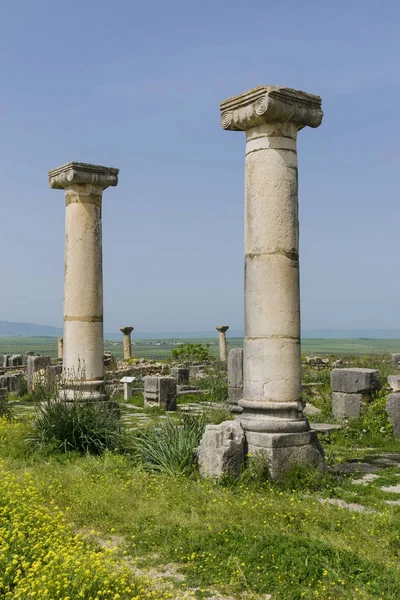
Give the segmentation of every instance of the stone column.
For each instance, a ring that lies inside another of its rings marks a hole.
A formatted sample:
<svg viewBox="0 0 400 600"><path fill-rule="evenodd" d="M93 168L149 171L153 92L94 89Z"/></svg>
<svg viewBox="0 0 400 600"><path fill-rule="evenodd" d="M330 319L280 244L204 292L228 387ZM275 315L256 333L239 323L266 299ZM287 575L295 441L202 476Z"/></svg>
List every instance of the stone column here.
<svg viewBox="0 0 400 600"><path fill-rule="evenodd" d="M61 336L57 338L58 346L57 344L58 352L58 357L59 361L62 361L63 357L63 337Z"/></svg>
<svg viewBox="0 0 400 600"><path fill-rule="evenodd" d="M126 360L132 358L131 347L131 332L132 332L134 328L132 327L121 327L120 330L123 334L123 345L124 359Z"/></svg>
<svg viewBox="0 0 400 600"><path fill-rule="evenodd" d="M101 400L107 399L104 391L103 350L103 291L102 268L102 231L101 218L103 190L118 183L118 169L83 163L71 162L49 172L49 186L55 189L64 189L66 204L65 270L64 293L64 334L63 371L66 382L64 393L64 399Z"/></svg>
<svg viewBox="0 0 400 600"><path fill-rule="evenodd" d="M275 86L260 86L221 103L221 125L224 129L246 132L245 211L245 329L244 352L244 399L238 402L243 409L241 418L250 454L263 449L270 462L271 475L275 478L296 462L310 462L315 465L322 464L321 451L315 433L310 431L309 423L304 416L301 392L300 315L298 238L299 238L298 209L297 132L306 126L318 127L322 121L321 99L317 96L294 90Z"/></svg>
<svg viewBox="0 0 400 600"><path fill-rule="evenodd" d="M216 328L219 333L220 356L220 360L223 362L227 362L227 351L226 336L226 332L229 328L229 326L216 326Z"/></svg>

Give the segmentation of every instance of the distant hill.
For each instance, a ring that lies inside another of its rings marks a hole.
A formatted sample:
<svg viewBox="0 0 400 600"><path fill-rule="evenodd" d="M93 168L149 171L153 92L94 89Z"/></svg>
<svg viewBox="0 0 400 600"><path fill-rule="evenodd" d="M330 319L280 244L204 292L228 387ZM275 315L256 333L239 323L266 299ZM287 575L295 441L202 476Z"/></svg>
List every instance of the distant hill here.
<svg viewBox="0 0 400 600"><path fill-rule="evenodd" d="M46 336L57 337L61 335L63 330L57 327L48 326L29 323L20 323L16 322L0 321L0 337L16 337L21 336L25 337L42 336Z"/></svg>

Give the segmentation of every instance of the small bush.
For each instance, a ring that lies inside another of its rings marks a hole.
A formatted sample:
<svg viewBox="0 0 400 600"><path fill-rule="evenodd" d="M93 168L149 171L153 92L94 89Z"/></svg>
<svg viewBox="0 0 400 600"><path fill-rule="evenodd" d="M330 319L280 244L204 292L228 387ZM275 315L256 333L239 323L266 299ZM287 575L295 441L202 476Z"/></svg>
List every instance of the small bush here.
<svg viewBox="0 0 400 600"><path fill-rule="evenodd" d="M188 344L182 345L177 348L172 350L171 355L174 360L185 362L210 362L215 360L215 357L209 352L210 344L204 344L200 343L196 344Z"/></svg>
<svg viewBox="0 0 400 600"><path fill-rule="evenodd" d="M102 403L68 402L57 400L48 400L38 405L33 422L33 432L27 439L28 443L40 449L51 447L60 452L74 451L99 455L107 449L111 450L115 449L119 442L121 434L121 422L115 413Z"/></svg>
<svg viewBox="0 0 400 600"><path fill-rule="evenodd" d="M198 445L203 434L208 419L206 415L196 415L184 414L177 419L168 418L155 426L149 426L142 429L138 429L128 442L129 446L128 451L132 452L134 462L141 466L146 470L162 472L171 475L185 475L191 472L194 466L194 450Z"/></svg>

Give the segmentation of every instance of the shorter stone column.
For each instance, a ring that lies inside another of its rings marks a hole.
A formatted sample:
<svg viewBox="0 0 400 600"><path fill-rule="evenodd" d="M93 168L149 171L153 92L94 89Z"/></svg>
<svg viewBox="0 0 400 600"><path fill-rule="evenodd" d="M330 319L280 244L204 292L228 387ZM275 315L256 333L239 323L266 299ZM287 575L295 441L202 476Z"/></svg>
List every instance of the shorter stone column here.
<svg viewBox="0 0 400 600"><path fill-rule="evenodd" d="M15 367L22 366L23 362L23 358L22 355L12 355L9 362L9 366L11 367Z"/></svg>
<svg viewBox="0 0 400 600"><path fill-rule="evenodd" d="M63 357L63 338L64 337L60 336L57 341L58 359L60 361L62 361Z"/></svg>
<svg viewBox="0 0 400 600"><path fill-rule="evenodd" d="M177 381L175 378L167 376L144 376L144 405L148 407L157 406L168 411L176 411Z"/></svg>
<svg viewBox="0 0 400 600"><path fill-rule="evenodd" d="M127 360L132 358L131 347L131 332L132 332L134 328L132 327L121 327L120 330L123 334L123 342L124 360Z"/></svg>
<svg viewBox="0 0 400 600"><path fill-rule="evenodd" d="M36 372L40 370L45 369L52 363L50 357L38 356L28 356L27 365L27 382L28 390L31 391L34 387L34 376Z"/></svg>
<svg viewBox="0 0 400 600"><path fill-rule="evenodd" d="M400 353L395 353L391 355L392 361L392 365L394 369L399 369L400 367Z"/></svg>
<svg viewBox="0 0 400 600"><path fill-rule="evenodd" d="M361 413L361 406L371 401L371 393L381 387L378 371L373 369L364 369L352 368L342 369L333 369L331 373L332 401L332 411L335 418L342 419L358 418Z"/></svg>
<svg viewBox="0 0 400 600"><path fill-rule="evenodd" d="M227 351L226 336L226 332L229 328L229 326L216 326L216 328L219 333L220 355L220 359L223 363L227 361Z"/></svg>
<svg viewBox="0 0 400 600"><path fill-rule="evenodd" d="M238 404L239 401L243 399L243 348L235 348L230 350L228 357L228 365L227 369L228 373L228 401L232 413L242 413L242 409Z"/></svg>

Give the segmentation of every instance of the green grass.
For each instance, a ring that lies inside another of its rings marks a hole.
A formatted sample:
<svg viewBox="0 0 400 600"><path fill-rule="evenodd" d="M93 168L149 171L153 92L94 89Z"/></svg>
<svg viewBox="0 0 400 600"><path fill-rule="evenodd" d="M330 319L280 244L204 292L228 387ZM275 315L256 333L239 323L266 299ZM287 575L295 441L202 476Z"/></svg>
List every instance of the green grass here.
<svg viewBox="0 0 400 600"><path fill-rule="evenodd" d="M129 457L106 453L103 457L31 454L22 441L29 427L25 423L1 421L0 430L0 455L4 468L12 472L22 484L28 473L34 488L48 507L53 502L59 506L76 529L97 532L92 538L104 540L117 536L120 548L145 568L160 570L162 565L175 563L183 574L187 585L205 590L218 590L239 599L246 590L252 598L261 598L270 593L274 600L321 599L390 599L400 597L399 544L400 510L383 502L392 495L381 491L376 483L366 487L352 485L351 478L311 472L293 474L292 479L278 486L252 478L247 472L237 484L228 481L221 484L199 479L195 474L188 478L149 473L134 465ZM377 513L355 513L332 506L321 506L317 497L338 497L374 508ZM398 482L398 477L393 469L388 469L380 485ZM344 443L337 439L326 446L328 454ZM400 443L392 441L387 445L400 451ZM346 447L347 456L352 454L352 448Z"/></svg>
<svg viewBox="0 0 400 600"><path fill-rule="evenodd" d="M302 354L314 355L334 353L343 354L351 354L355 355L377 353L377 354L398 352L400 348L400 339L302 339ZM172 350L176 348L176 343L211 343L210 352L217 358L219 354L219 346L217 338L207 338L177 339L153 340L133 340L132 352L135 358L151 358L157 360L165 360L169 358ZM57 356L57 338L49 337L1 337L0 342L0 355L6 353L12 354L17 353L23 354L28 351L50 356L54 358ZM117 358L122 358L123 354L122 338L121 340L105 340L104 349L109 351ZM228 349L243 346L243 338L227 338Z"/></svg>

